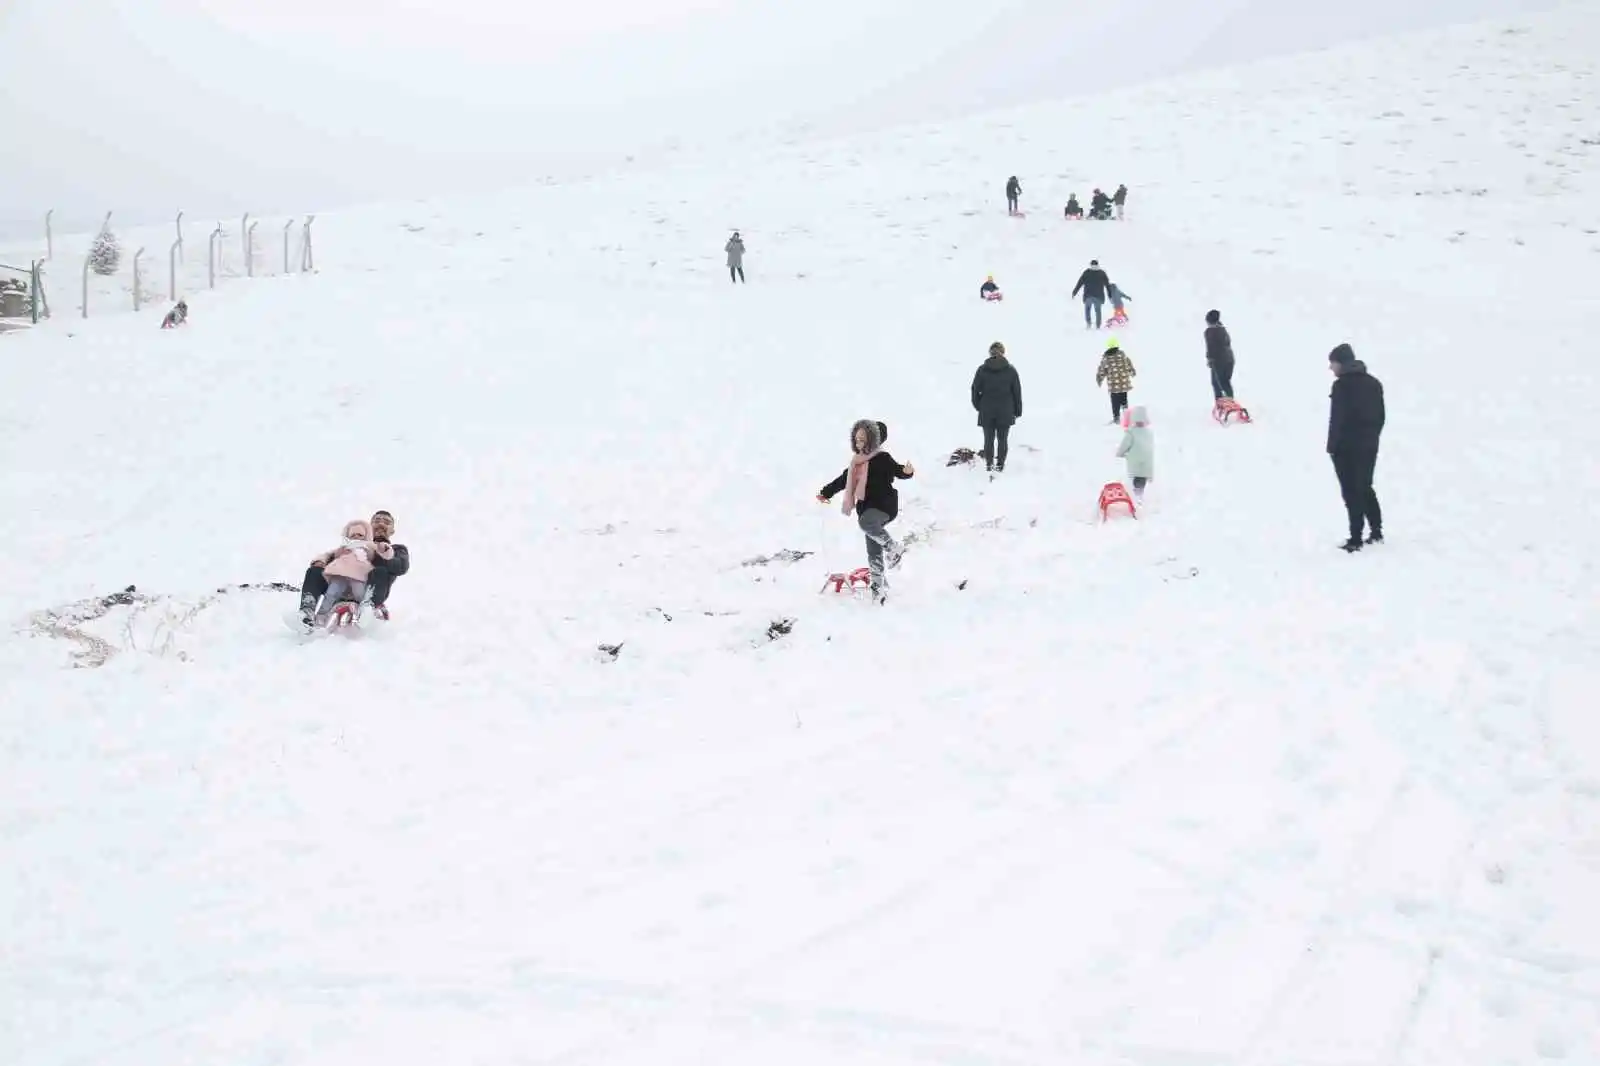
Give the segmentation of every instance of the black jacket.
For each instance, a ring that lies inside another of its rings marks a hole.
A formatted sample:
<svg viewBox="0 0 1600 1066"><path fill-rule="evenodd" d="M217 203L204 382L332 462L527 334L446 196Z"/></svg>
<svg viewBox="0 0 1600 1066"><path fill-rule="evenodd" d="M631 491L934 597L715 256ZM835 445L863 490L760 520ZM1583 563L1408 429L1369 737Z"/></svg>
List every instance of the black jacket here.
<svg viewBox="0 0 1600 1066"><path fill-rule="evenodd" d="M1022 399L1019 373L1003 355L990 355L976 371L971 386L971 402L978 415L978 425L983 426L1011 426L1022 414Z"/></svg>
<svg viewBox="0 0 1600 1066"><path fill-rule="evenodd" d="M998 285L991 281L987 281L980 286L980 297L989 293L998 291Z"/></svg>
<svg viewBox="0 0 1600 1066"><path fill-rule="evenodd" d="M1083 272L1072 292L1073 296L1077 296L1081 289L1085 298L1105 301L1109 279L1107 274L1102 268L1092 267Z"/></svg>
<svg viewBox="0 0 1600 1066"><path fill-rule="evenodd" d="M866 491L863 499L857 507L857 512L874 509L884 512L891 521L897 516L899 500L895 480L911 478L888 452L880 450L868 463ZM831 499L846 488L849 470L848 466L839 476L821 489L820 495L826 499Z"/></svg>
<svg viewBox="0 0 1600 1066"><path fill-rule="evenodd" d="M1354 453L1376 453L1379 449L1379 441L1385 422L1384 390L1380 381L1368 373L1363 362L1357 359L1335 379L1330 394L1330 408L1327 445L1327 454Z"/></svg>
<svg viewBox="0 0 1600 1066"><path fill-rule="evenodd" d="M400 544L391 544L393 554L391 559L373 558L374 569L382 568L395 577L406 574L409 569L409 551L406 545Z"/></svg>
<svg viewBox="0 0 1600 1066"><path fill-rule="evenodd" d="M1207 365L1233 365L1234 355L1231 345L1231 338L1226 328L1220 324L1207 326L1204 332Z"/></svg>
<svg viewBox="0 0 1600 1066"><path fill-rule="evenodd" d="M1006 190L1006 194L1008 198L1020 198L1021 188L1020 182L1017 179L1013 178L1007 181Z"/></svg>

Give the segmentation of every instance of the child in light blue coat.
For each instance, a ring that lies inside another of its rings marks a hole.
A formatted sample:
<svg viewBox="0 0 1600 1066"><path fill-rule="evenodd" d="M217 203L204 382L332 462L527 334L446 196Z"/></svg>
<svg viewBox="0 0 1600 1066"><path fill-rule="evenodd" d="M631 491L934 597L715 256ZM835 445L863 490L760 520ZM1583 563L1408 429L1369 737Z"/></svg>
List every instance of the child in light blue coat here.
<svg viewBox="0 0 1600 1066"><path fill-rule="evenodd" d="M1128 475L1132 480L1134 498L1142 503L1145 486L1153 479L1154 449L1153 431L1145 407L1138 405L1128 409L1124 435L1115 455L1126 459Z"/></svg>

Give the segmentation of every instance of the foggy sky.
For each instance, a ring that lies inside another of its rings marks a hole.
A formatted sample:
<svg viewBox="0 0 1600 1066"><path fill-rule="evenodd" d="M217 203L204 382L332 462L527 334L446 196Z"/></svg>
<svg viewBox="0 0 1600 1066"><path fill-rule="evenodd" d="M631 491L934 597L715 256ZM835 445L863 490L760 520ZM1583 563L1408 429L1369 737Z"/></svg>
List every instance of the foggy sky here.
<svg viewBox="0 0 1600 1066"><path fill-rule="evenodd" d="M940 117L1135 83L1181 71L1304 50L1361 36L1548 9L1556 0L1355 0L1315 5L1262 0L1122 0L1097 5L1061 0L413 0L0 0L0 230L33 229L49 207L61 231L90 228L111 208L126 222L166 219L179 207L206 214L303 212L348 203L508 185L575 170L671 140L723 142L737 166L737 132L811 118L823 129Z"/></svg>

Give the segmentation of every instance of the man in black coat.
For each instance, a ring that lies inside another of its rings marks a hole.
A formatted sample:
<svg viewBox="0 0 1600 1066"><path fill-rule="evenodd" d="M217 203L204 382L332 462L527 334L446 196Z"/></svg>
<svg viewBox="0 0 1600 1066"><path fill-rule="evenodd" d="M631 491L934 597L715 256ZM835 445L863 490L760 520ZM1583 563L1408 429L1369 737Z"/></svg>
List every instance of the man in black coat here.
<svg viewBox="0 0 1600 1066"><path fill-rule="evenodd" d="M997 341L990 346L988 358L977 369L971 385L971 400L984 436L983 454L987 469L992 472L1003 472L1007 458L1009 429L1022 414L1022 400L1019 374L1006 358L1004 345Z"/></svg>
<svg viewBox="0 0 1600 1066"><path fill-rule="evenodd" d="M1381 509L1372 483L1385 417L1384 391L1381 382L1368 373L1365 363L1356 358L1350 345L1342 343L1329 352L1329 365L1336 378L1331 390L1327 448L1338 478L1349 521L1349 538L1342 546L1347 553L1361 550L1363 525L1370 529L1366 544L1383 542Z"/></svg>
<svg viewBox="0 0 1600 1066"><path fill-rule="evenodd" d="M1086 328L1101 328L1102 309L1107 295L1109 284L1108 274L1099 266L1097 259L1093 259L1088 267L1081 275L1072 292L1072 296L1077 296L1081 290L1083 297Z"/></svg>

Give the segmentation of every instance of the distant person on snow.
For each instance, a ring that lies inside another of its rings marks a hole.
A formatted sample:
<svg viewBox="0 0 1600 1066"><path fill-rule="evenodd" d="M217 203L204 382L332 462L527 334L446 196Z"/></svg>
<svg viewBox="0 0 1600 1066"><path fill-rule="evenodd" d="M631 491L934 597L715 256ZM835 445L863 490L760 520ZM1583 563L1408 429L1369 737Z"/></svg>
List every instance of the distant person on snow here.
<svg viewBox="0 0 1600 1066"><path fill-rule="evenodd" d="M1071 294L1075 296L1082 292L1086 328L1101 329L1103 307L1110 284L1108 276L1098 263L1098 259L1093 259L1086 270L1081 275Z"/></svg>
<svg viewBox="0 0 1600 1066"><path fill-rule="evenodd" d="M1129 357L1122 351L1116 338L1110 337L1097 370L1095 380L1097 386L1104 385L1109 389L1112 411L1111 423L1115 423L1128 401L1128 396L1136 370Z"/></svg>
<svg viewBox="0 0 1600 1066"><path fill-rule="evenodd" d="M980 287L980 297L985 300L995 301L1003 298L998 286L995 282L992 274L986 276L986 280Z"/></svg>
<svg viewBox="0 0 1600 1066"><path fill-rule="evenodd" d="M1010 428L1023 415L1020 377L1016 369L1006 358L1004 345L997 341L990 345L987 358L976 371L971 386L971 402L977 414L978 425L982 428L984 444L982 453L987 469L992 472L1003 472L1008 454L1008 440Z"/></svg>
<svg viewBox="0 0 1600 1066"><path fill-rule="evenodd" d="M1128 190L1125 184L1120 184L1113 195L1112 199L1115 209L1115 216L1117 220L1123 220Z"/></svg>
<svg viewBox="0 0 1600 1066"><path fill-rule="evenodd" d="M1008 206L1008 214L1015 215L1019 213L1019 203L1021 191L1021 186L1017 177L1013 175L1008 179L1005 189Z"/></svg>
<svg viewBox="0 0 1600 1066"><path fill-rule="evenodd" d="M1093 220L1110 220L1112 216L1111 200L1101 189L1095 188L1092 195L1089 217Z"/></svg>
<svg viewBox="0 0 1600 1066"><path fill-rule="evenodd" d="M1329 365L1336 378L1331 390L1327 451L1333 463L1347 512L1349 538L1341 547L1347 552L1359 551L1363 545L1362 534L1364 524L1370 531L1365 544L1383 543L1381 508L1372 483L1386 416L1384 390L1380 381L1368 373L1365 363L1357 359L1350 345L1342 342L1329 353Z"/></svg>
<svg viewBox="0 0 1600 1066"><path fill-rule="evenodd" d="M1231 382L1235 364L1230 335L1220 319L1220 312L1214 309L1207 312L1205 319L1207 325L1204 332L1207 364L1210 370L1214 399L1233 398L1234 394Z"/></svg>
<svg viewBox="0 0 1600 1066"><path fill-rule="evenodd" d="M1084 210L1075 193L1071 193L1065 207L1064 214L1067 219L1074 219L1081 220L1084 214Z"/></svg>
<svg viewBox="0 0 1600 1066"><path fill-rule="evenodd" d="M846 516L854 512L865 538L871 591L874 602L880 605L886 602L888 587L886 569L895 569L900 563L904 549L886 530L898 513L898 492L894 481L913 477L915 472L911 463L899 464L883 447L888 428L881 422L863 419L854 423L851 432L852 459L843 473L822 488L816 499L825 503L842 490L845 494L842 510Z"/></svg>
<svg viewBox="0 0 1600 1066"><path fill-rule="evenodd" d="M372 541L377 545L376 558L369 559L371 567L366 577L365 590L369 594L374 612L380 619L389 620L387 600L396 577L405 575L409 569L409 553L407 545L392 543L395 526L393 515L384 509L374 513L368 524ZM303 578L300 603L303 619L313 616L319 602L328 591L329 579L325 569L327 556L320 556L312 561Z"/></svg>
<svg viewBox="0 0 1600 1066"><path fill-rule="evenodd" d="M161 325L161 329L169 329L185 324L188 316L188 310L186 302L180 299L174 307L165 316Z"/></svg>
<svg viewBox="0 0 1600 1066"><path fill-rule="evenodd" d="M342 528L342 545L314 559L312 566L320 569L324 587L320 601L307 604L303 595L300 621L310 629L317 620L326 618L341 601L360 602L365 594L367 580L377 558L392 559L393 551L391 544L374 542L369 522L355 519Z"/></svg>
<svg viewBox="0 0 1600 1066"><path fill-rule="evenodd" d="M1142 502L1145 488L1153 478L1154 452L1153 434L1146 408L1140 404L1129 408L1127 426L1116 453L1117 458L1125 458L1135 500Z"/></svg>
<svg viewBox="0 0 1600 1066"><path fill-rule="evenodd" d="M745 252L745 245L739 232L735 230L731 237L725 245L725 249L731 282L740 283L745 282L745 274L742 264L743 257Z"/></svg>

